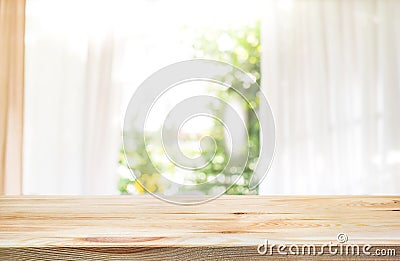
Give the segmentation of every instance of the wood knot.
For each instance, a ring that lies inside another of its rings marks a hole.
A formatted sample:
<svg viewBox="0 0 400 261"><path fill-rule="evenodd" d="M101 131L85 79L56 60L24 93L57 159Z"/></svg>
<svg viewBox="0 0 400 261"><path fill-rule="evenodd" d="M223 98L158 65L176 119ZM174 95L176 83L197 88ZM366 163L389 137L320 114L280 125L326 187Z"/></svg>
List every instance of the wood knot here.
<svg viewBox="0 0 400 261"><path fill-rule="evenodd" d="M244 215L248 213L244 212L235 212L232 214L237 215Z"/></svg>

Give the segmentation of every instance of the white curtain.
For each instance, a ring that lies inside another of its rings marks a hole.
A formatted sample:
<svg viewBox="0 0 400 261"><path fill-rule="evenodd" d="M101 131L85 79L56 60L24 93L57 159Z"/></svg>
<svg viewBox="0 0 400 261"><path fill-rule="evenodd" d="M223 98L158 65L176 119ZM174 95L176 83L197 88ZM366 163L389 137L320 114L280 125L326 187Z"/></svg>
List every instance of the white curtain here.
<svg viewBox="0 0 400 261"><path fill-rule="evenodd" d="M39 0L27 2L25 88L25 107L23 185L23 194L118 194L116 183L118 178L117 172L120 142L120 88L113 79L114 53L114 38L105 24L109 22L110 9L102 8L98 3L92 2ZM96 8L88 19L87 12L90 8L82 8L83 3Z"/></svg>
<svg viewBox="0 0 400 261"><path fill-rule="evenodd" d="M400 188L400 1L390 0L337 0L333 1L307 0L296 1L274 1L266 9L263 22L263 62L262 67L263 87L267 94L274 113L277 131L277 143L275 160L267 177L261 186L261 194L400 194Z"/></svg>
<svg viewBox="0 0 400 261"><path fill-rule="evenodd" d="M86 81L86 92L84 97L85 103L84 107L83 140L83 146L82 151L84 155L83 170L83 189L82 194L109 194L117 193L117 181L118 153L121 140L120 121L120 88L114 83L112 78L114 53L114 40L112 34L107 33L100 39L90 39L88 47L88 53Z"/></svg>

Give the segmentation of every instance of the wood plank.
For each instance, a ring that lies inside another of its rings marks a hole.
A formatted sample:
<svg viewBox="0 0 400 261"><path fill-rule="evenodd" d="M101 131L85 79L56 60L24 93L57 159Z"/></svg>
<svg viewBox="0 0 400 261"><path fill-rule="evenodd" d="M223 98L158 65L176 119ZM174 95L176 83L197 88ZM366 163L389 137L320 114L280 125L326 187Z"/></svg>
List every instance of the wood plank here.
<svg viewBox="0 0 400 261"><path fill-rule="evenodd" d="M58 259L83 260L121 260L125 259L156 260L164 259L171 260L208 259L267 259L275 260L287 257L299 259L299 256L284 256L277 253L275 248L273 256L262 256L257 251L257 246L268 240L268 244L314 244L318 246L331 242L338 243L336 238L339 233L345 233L348 237L346 244L372 244L372 251L381 247L395 250L400 257L400 196L316 196L298 196L274 197L268 196L225 196L201 205L184 206L167 203L147 195L143 196L88 197L43 197L36 196L14 197L0 197L0 260L54 260ZM330 256L329 253L318 257L322 260L342 259L341 255ZM395 256L387 256L378 260L395 260ZM315 260L316 256L300 256L304 259ZM357 258L353 256L344 256L351 259Z"/></svg>

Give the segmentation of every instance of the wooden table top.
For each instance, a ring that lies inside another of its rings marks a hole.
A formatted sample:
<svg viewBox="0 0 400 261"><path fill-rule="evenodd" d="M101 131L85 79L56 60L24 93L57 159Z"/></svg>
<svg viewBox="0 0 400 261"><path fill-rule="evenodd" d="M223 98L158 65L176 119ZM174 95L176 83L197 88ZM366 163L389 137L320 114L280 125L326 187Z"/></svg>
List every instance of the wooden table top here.
<svg viewBox="0 0 400 261"><path fill-rule="evenodd" d="M257 246L267 240L272 244L323 244L329 242L336 242L338 234L345 233L348 239L347 243L395 246L400 246L400 196L223 196L213 201L201 205L184 206L167 203L150 196L104 196L88 197L27 196L23 197L0 197L0 252L2 256L10 258L16 255L22 260L37 254L39 250L44 252L41 257L48 255L49 260L61 253L73 252L72 259L87 259L88 250L91 257L101 261L104 253L119 255L119 260L130 257L138 257L142 260L160 259L156 255L169 248L176 252L161 255L167 259L177 253L185 258L189 258L188 253L194 253L199 257L203 256L202 248L217 254L219 247L226 254L227 249L243 248L240 252L252 251L254 257L258 257ZM187 252L178 252L181 247ZM132 249L141 249L140 254ZM150 252L156 248L159 252Z"/></svg>

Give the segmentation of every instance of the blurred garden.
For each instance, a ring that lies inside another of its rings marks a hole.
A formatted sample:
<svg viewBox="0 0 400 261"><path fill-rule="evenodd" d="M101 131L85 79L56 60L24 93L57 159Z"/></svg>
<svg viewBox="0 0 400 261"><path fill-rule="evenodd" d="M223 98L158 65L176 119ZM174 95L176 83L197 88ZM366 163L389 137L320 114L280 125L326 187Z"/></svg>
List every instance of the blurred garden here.
<svg viewBox="0 0 400 261"><path fill-rule="evenodd" d="M180 137L186 140L187 144L191 144L205 135L213 137L216 147L212 160L203 168L196 170L194 175L188 175L183 177L185 183L196 184L202 184L212 179L218 179L212 185L203 187L202 191L194 191L198 194L209 194L216 190L223 190L227 194L241 195L246 194L257 194L258 190L249 190L248 185L250 178L258 160L260 144L260 131L258 121L251 109L258 109L257 89L252 92L250 88L252 104L238 102L240 111L246 121L248 136L249 151L248 160L243 172L235 184L231 185L231 176L224 172L230 154L227 139L227 133L223 125L216 121L212 121L208 128L201 133ZM233 65L248 73L259 85L261 80L260 63L261 46L260 41L260 21L256 21L245 26L220 29L205 28L194 37L193 44L193 58L205 58L225 62ZM133 167L128 165L125 157L123 148L121 148L119 162L121 173L118 184L118 190L123 194L138 194L163 192L168 189L168 185L162 183L154 173L147 158L146 151L126 151L127 156L135 159ZM209 94L234 104L236 100L242 98L231 88L214 88L210 86L208 90ZM173 176L179 171L177 166L170 162L164 162L161 170L168 176ZM162 146L147 146L149 155L159 158L165 153ZM206 156L207 151L198 152L191 146L186 146L183 142L182 151L187 155L197 155ZM152 139L157 140L160 131L155 131L147 134L146 143L150 144ZM225 82L234 79L231 75L227 74L220 80ZM131 172L130 168L141 173L137 180ZM178 193L184 194L188 191L179 191ZM128 135L141 135L135 132ZM214 108L219 111L224 108ZM147 192L143 187L147 188Z"/></svg>

